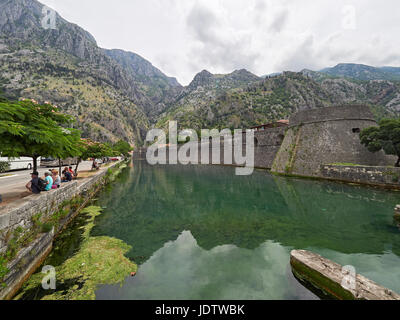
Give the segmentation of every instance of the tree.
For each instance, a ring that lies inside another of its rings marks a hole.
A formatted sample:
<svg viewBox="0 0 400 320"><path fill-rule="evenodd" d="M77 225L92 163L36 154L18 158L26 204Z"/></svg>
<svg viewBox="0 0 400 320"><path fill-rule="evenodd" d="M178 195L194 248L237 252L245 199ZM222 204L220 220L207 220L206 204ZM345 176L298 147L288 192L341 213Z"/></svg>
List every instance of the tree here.
<svg viewBox="0 0 400 320"><path fill-rule="evenodd" d="M80 143L79 144L80 153L76 167L75 172L77 175L79 165L82 161L87 159L90 158L95 158L93 159L100 158L110 156L112 156L114 153L113 149L107 144L93 141L94 140L88 139L81 139Z"/></svg>
<svg viewBox="0 0 400 320"><path fill-rule="evenodd" d="M360 134L360 139L362 144L367 147L369 151L374 152L378 152L382 150L388 155L394 155L398 157L395 167L400 167L400 119L385 119L380 121L378 127L370 127L363 130Z"/></svg>
<svg viewBox="0 0 400 320"><path fill-rule="evenodd" d="M123 140L121 140L119 141L113 145L113 149L116 153L118 155L123 155L124 157L128 157L130 152L133 150L132 146L127 142Z"/></svg>
<svg viewBox="0 0 400 320"><path fill-rule="evenodd" d="M80 131L72 128L68 128L74 121L73 117L58 112L57 107L47 104L42 105L32 101L25 100L18 102L12 102L6 101L0 102L0 152L3 156L10 157L20 157L24 156L33 158L34 167L34 171L37 171L37 159L41 156L51 156L57 158L73 157L79 155L80 151L79 147L80 135Z"/></svg>

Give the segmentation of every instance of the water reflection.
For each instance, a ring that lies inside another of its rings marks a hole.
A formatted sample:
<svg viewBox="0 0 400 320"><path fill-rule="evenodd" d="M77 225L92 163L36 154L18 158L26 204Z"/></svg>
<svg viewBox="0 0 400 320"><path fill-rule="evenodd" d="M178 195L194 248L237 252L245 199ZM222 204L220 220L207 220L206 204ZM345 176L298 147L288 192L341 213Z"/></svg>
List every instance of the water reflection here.
<svg viewBox="0 0 400 320"><path fill-rule="evenodd" d="M270 175L262 170L248 177L235 177L234 168L215 166L150 166L144 161L134 162L134 169L127 169L114 186L100 197L100 204L108 209L97 219L93 235L107 235L121 239L134 247L128 256L141 265L137 280L130 279L122 289L121 298L143 298L134 288L151 298L200 298L214 293L220 298L258 297L262 299L302 298L305 293L300 291L287 268L290 249L311 249L342 264L350 259L354 266L363 270L364 274L396 291L400 291L400 277L393 281L389 281L394 274L375 270L391 270L395 273L400 260L400 233L393 225L392 212L398 201L398 193L334 183L283 178ZM186 283L173 286L173 282L190 281L191 287ZM169 272L171 279L163 279L162 273ZM144 290L145 286L153 286L158 289ZM211 278L215 286L208 283ZM170 289L176 293L170 296ZM99 294L107 295L100 289ZM240 266L242 275L236 267ZM262 264L265 269L260 271Z"/></svg>
<svg viewBox="0 0 400 320"><path fill-rule="evenodd" d="M98 299L163 299L172 300L193 299L197 300L210 299L222 299L226 300L237 299L314 299L315 296L299 285L290 272L287 259L288 249L270 241L264 243L254 250L239 248L233 245L218 246L210 250L203 250L189 231L185 231L174 241L169 242L160 249L146 262L142 265L136 278L127 279L127 283L123 287L115 286L102 287L96 294Z"/></svg>

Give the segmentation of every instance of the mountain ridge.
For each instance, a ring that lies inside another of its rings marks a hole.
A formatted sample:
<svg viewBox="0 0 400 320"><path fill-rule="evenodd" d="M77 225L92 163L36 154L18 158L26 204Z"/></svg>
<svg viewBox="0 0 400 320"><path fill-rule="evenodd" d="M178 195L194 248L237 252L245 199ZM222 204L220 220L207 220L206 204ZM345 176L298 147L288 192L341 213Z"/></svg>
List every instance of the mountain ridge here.
<svg viewBox="0 0 400 320"><path fill-rule="evenodd" d="M320 72L332 76L350 78L367 81L372 80L383 80L400 81L400 68L394 67L375 67L363 64L347 63L340 63L335 66L331 68L326 68L319 71Z"/></svg>
<svg viewBox="0 0 400 320"><path fill-rule="evenodd" d="M152 127L166 128L168 120L177 120L182 127L196 128L219 127L244 128L289 117L294 112L304 109L351 103L362 103L370 105L378 119L384 116L394 117L400 114L400 73L400 67L372 67L367 65L342 63L334 67L315 71L305 69L298 73L292 72L275 73L262 78L242 68L227 74L213 74L206 70L198 72L188 86L181 86L175 78L166 75L138 54L120 49L104 49L99 47L91 34L75 24L70 23L57 14L58 30L44 30L41 25L42 10L44 6L35 0L0 0L0 63L0 86L11 99L32 98L40 102L49 101L58 105L61 110L76 117L78 126L83 132L83 136L102 141L115 141L122 138L138 146L142 145L147 132Z"/></svg>
<svg viewBox="0 0 400 320"><path fill-rule="evenodd" d="M138 64L142 64L144 69L129 70L119 61L108 55L106 50L99 47L91 34L75 24L70 23L56 13L56 29L44 29L41 24L43 4L35 0L0 0L0 64L0 85L10 98L32 98L41 102L48 101L58 104L64 112L70 113L78 118L78 124L83 131L84 135L101 140L115 140L121 138L140 146L150 125L147 115L154 109L166 107L162 102L153 100L146 90L148 83L141 71L145 70L157 75L160 80L164 77L169 85L177 86L174 80L164 75L146 60L135 54ZM85 113L82 107L92 111ZM80 120L79 113L86 115Z"/></svg>

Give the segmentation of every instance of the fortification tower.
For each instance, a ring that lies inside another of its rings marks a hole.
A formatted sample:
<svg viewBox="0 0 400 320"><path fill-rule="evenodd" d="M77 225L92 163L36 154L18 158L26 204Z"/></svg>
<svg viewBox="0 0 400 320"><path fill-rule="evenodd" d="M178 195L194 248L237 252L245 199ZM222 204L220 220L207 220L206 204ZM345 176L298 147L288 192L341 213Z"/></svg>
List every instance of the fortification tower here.
<svg viewBox="0 0 400 320"><path fill-rule="evenodd" d="M384 165L393 165L395 162L393 157L387 156L382 152L376 153L371 153L360 143L359 134L365 128L377 125L372 113L368 106L360 105L352 105L348 106L339 106L302 111L292 116L283 142L276 156L272 167L272 171L277 173L321 177L320 170L321 165L336 163L350 163L373 166Z"/></svg>

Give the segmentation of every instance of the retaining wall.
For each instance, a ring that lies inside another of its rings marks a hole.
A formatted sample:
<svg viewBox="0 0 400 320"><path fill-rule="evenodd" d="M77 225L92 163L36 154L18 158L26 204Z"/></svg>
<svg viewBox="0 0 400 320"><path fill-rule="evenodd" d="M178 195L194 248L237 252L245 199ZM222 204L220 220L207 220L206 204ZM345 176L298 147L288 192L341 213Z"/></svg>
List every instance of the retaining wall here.
<svg viewBox="0 0 400 320"><path fill-rule="evenodd" d="M323 178L338 180L348 182L354 182L364 184L378 185L395 187L400 188L400 168L388 167L359 166L329 165L321 165L321 174Z"/></svg>
<svg viewBox="0 0 400 320"><path fill-rule="evenodd" d="M76 196L81 195L88 200L92 196L88 192L97 186L97 184L102 184L109 168L113 168L120 163L116 163L92 177L79 181L75 181L68 183L62 185L62 188L24 198L0 209L0 255L7 251L7 242L10 236L16 228L21 227L27 232L32 228L33 224L32 217L42 212L42 219L50 218L54 213L58 211L63 202L70 200ZM36 239L26 247L21 249L13 260L6 266L10 270L3 280L6 287L0 290L0 299L10 299L43 261L51 250L53 240L55 235L66 226L78 212L71 210L70 214L61 220L57 229L45 234L38 235Z"/></svg>

